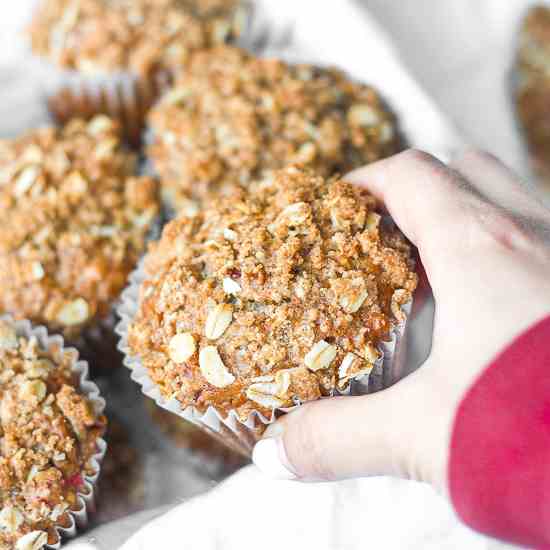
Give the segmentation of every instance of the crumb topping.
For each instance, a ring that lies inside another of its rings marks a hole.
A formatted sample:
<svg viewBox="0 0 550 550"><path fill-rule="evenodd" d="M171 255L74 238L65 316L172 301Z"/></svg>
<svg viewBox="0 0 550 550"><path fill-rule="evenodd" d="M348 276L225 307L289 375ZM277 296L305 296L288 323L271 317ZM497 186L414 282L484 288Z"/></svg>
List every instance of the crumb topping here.
<svg viewBox="0 0 550 550"><path fill-rule="evenodd" d="M43 0L33 20L29 30L33 50L39 55L45 56L63 67L91 74L128 70L142 77L149 77L162 72L177 74L185 64L191 51L236 38L241 33L246 15L244 6L236 0Z"/></svg>
<svg viewBox="0 0 550 550"><path fill-rule="evenodd" d="M258 58L234 47L221 46L209 51L198 52L193 56L186 72L148 116L154 139L148 153L162 178L162 187L166 200L189 213L197 210L194 201L233 191L234 185L246 185L252 180L270 178L273 171L292 163L308 165L324 176L342 173L397 152L399 144L395 120L373 88L351 81L340 71L305 65L289 65L279 60Z"/></svg>
<svg viewBox="0 0 550 550"><path fill-rule="evenodd" d="M0 312L8 312L19 318L27 318L56 330L62 330L66 336L77 336L82 329L107 316L145 246L146 237L158 214L157 185L151 178L135 177L137 159L122 147L119 127L107 117L100 116L87 123L76 119L62 129L48 128L37 130L17 139L0 141Z"/></svg>
<svg viewBox="0 0 550 550"><path fill-rule="evenodd" d="M335 389L345 389L351 378L370 372L379 357L377 346L403 320L401 306L411 300L418 281L412 265L410 246L400 232L380 215L378 201L368 193L336 179L327 180L306 169L293 166L277 172L274 178L226 201L219 200L192 217L182 215L167 225L160 241L151 247L144 264L149 278L142 284L139 310L128 332L132 353L139 357L166 398L176 397L184 407L192 405L203 411L211 404L223 414L234 408L245 418L253 408L269 414L272 409L331 395Z"/></svg>
<svg viewBox="0 0 550 550"><path fill-rule="evenodd" d="M5 321L0 321L0 420L2 437L0 441L0 550L18 549L25 550L42 548L42 544L58 542L55 526L68 525L68 511L78 509L77 494L85 490L84 476L95 473L89 459L97 452L97 441L103 434L106 420L95 411L92 402L77 389L78 381L71 369L75 354L58 350L44 351L33 336L29 339L18 337L12 325Z"/></svg>

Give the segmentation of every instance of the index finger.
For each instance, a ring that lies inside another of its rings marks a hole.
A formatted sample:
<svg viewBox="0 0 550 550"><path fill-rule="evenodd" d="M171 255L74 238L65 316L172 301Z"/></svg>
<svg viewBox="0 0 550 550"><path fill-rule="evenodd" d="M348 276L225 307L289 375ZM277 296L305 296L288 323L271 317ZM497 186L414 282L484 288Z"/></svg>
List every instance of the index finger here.
<svg viewBox="0 0 550 550"><path fill-rule="evenodd" d="M416 150L410 150L390 158L369 165L354 171L343 177L346 181L364 187L384 203L389 213L403 233L422 251L438 237L439 228L462 218L466 210L465 203L471 199L466 191L467 184L453 171L434 157L424 152Z"/></svg>

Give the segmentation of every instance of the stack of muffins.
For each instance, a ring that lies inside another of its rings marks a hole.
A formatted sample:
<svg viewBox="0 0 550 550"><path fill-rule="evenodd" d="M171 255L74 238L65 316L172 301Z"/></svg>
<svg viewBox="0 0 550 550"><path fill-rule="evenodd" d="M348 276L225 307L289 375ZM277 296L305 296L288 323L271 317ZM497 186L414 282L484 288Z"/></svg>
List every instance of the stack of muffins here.
<svg viewBox="0 0 550 550"><path fill-rule="evenodd" d="M199 451L218 461L235 461L191 430L188 419L244 455L276 415L305 402L339 394L370 392L369 376L389 368L417 282L410 246L373 196L340 180L345 172L396 153L403 147L395 118L373 88L353 81L337 70L259 58L231 44L245 28L243 4L237 0L79 0L42 0L30 29L33 53L46 59L55 87L49 90L59 123L0 143L0 315L6 315L0 322L0 419L3 431L0 476L3 492L0 514L0 549L37 550L46 545L55 547L84 520L105 448L103 404L76 350L65 348L65 341L90 358L93 373L105 375L119 363L107 364L98 351L108 345L117 309L122 319L117 329L126 363L147 394L176 414L170 421L156 411L152 415L189 448L200 439ZM144 147L135 151L135 134L146 125ZM154 243L156 228L169 217L160 239ZM111 456L110 469L116 472L116 456ZM45 328L62 336L50 337Z"/></svg>

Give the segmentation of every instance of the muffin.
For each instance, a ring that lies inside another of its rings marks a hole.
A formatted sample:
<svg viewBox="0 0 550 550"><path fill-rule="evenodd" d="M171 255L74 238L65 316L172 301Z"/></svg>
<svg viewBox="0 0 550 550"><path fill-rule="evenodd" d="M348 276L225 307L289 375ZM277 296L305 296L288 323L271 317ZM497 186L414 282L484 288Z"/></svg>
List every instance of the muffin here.
<svg viewBox="0 0 550 550"><path fill-rule="evenodd" d="M410 303L417 283L409 244L390 221L382 217L379 202L365 191L337 179L327 179L303 167L292 166L275 173L274 178L233 196L231 201L217 200L192 217L181 215L166 226L160 241L152 246L144 262L144 274L137 310L128 328L128 352L141 364L164 401L176 400L181 411L193 410L205 414L211 407L222 420L231 414L245 424L256 411L269 420L277 410L346 391L352 382L368 375L381 359L381 348L405 322L404 305Z"/></svg>
<svg viewBox="0 0 550 550"><path fill-rule="evenodd" d="M260 59L235 47L221 46L211 50L198 52L191 57L187 71L150 112L148 122L150 130L148 156L162 180L163 200L175 209L193 213L202 201L231 193L236 186L248 186L250 182L269 178L274 171L292 163L306 164L322 176L332 176L396 153L401 147L395 120L373 88L351 81L340 71L305 65L290 65L276 59Z"/></svg>
<svg viewBox="0 0 550 550"><path fill-rule="evenodd" d="M237 38L245 23L246 9L239 0L82 0L41 0L28 31L32 52L47 61L44 68L44 78L56 114L65 113L62 103L72 96L72 116L79 115L82 102L73 99L82 96L90 102L97 101L96 108L109 115L120 115L128 122L135 122L153 102L158 92L183 70L192 51ZM103 97L98 92L104 92L107 98Z"/></svg>
<svg viewBox="0 0 550 550"><path fill-rule="evenodd" d="M147 238L158 216L157 185L151 178L136 176L137 159L121 145L120 127L105 116L98 116L89 123L75 119L60 130L52 127L35 130L14 140L0 140L0 313L9 313L16 317L47 325L49 329L61 332L73 342L105 323L112 321L112 308L145 247Z"/></svg>
<svg viewBox="0 0 550 550"><path fill-rule="evenodd" d="M0 419L2 431L2 450L0 458L1 509L0 514L0 550L37 550L48 544L54 545L60 542L60 533L74 527L74 515L84 516L87 501L93 497L93 484L99 473L99 461L106 445L101 439L105 429L105 419L101 412L103 405L97 397L97 388L85 380L85 375L78 368L76 351L64 351L59 342L50 338L48 346L27 325L27 331L4 317L0 321Z"/></svg>
<svg viewBox="0 0 550 550"><path fill-rule="evenodd" d="M535 170L548 185L550 181L550 7L540 5L531 9L524 19L520 33L519 48L517 55L515 86L515 100L518 117L526 138L530 159Z"/></svg>

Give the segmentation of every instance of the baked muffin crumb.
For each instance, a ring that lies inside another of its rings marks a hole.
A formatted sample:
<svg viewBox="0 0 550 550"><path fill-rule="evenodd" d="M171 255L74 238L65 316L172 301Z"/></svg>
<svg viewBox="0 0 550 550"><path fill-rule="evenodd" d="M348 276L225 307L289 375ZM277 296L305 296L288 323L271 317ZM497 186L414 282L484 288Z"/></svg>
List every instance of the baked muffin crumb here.
<svg viewBox="0 0 550 550"><path fill-rule="evenodd" d="M307 165L323 176L346 173L352 169L395 153L401 147L396 121L378 93L371 87L354 82L339 71L308 65L290 65L276 59L261 59L229 45L193 54L186 72L150 113L149 122L154 140L147 151L162 180L162 192L166 203L189 214L197 211L197 202L233 192L235 186L247 186L253 181L271 178L273 171L292 163Z"/></svg>
<svg viewBox="0 0 550 550"><path fill-rule="evenodd" d="M247 10L238 0L120 0L116 2L105 0L42 0L29 28L29 33L33 50L37 54L48 58L62 67L90 74L96 74L128 71L140 77L150 78L163 73L177 74L185 65L191 51L237 38L243 29Z"/></svg>
<svg viewBox="0 0 550 550"><path fill-rule="evenodd" d="M98 452L97 444L105 429L105 418L96 411L92 403L78 388L79 381L70 369L74 359L73 353L42 349L35 337L28 338L18 337L11 322L0 320L0 421L2 433L0 464L0 549L40 549L45 543L53 544L58 541L55 526L67 526L69 521L68 512L78 510L78 494L86 491L84 477L96 473L90 459Z"/></svg>
<svg viewBox="0 0 550 550"><path fill-rule="evenodd" d="M51 127L38 129L14 140L0 140L0 311L47 325L50 329L63 331L65 335L75 339L88 327L107 317L145 247L146 238L159 213L156 182L150 178L136 176L137 158L123 147L119 125L105 116L97 116L88 123L77 119L60 129Z"/></svg>
<svg viewBox="0 0 550 550"><path fill-rule="evenodd" d="M177 398L184 408L191 405L204 412L211 405L223 414L235 409L244 419L253 409L269 415L273 409L313 400L346 388L352 378L369 373L380 356L378 346L403 321L401 306L410 301L417 284L409 244L395 227L383 219L377 200L366 192L337 179L328 180L295 165L276 173L273 180L252 186L247 192L235 193L231 201L218 200L193 217L182 215L166 226L161 240L151 247L144 264L148 276L141 289L139 310L128 332L132 353L139 357L165 398Z"/></svg>

